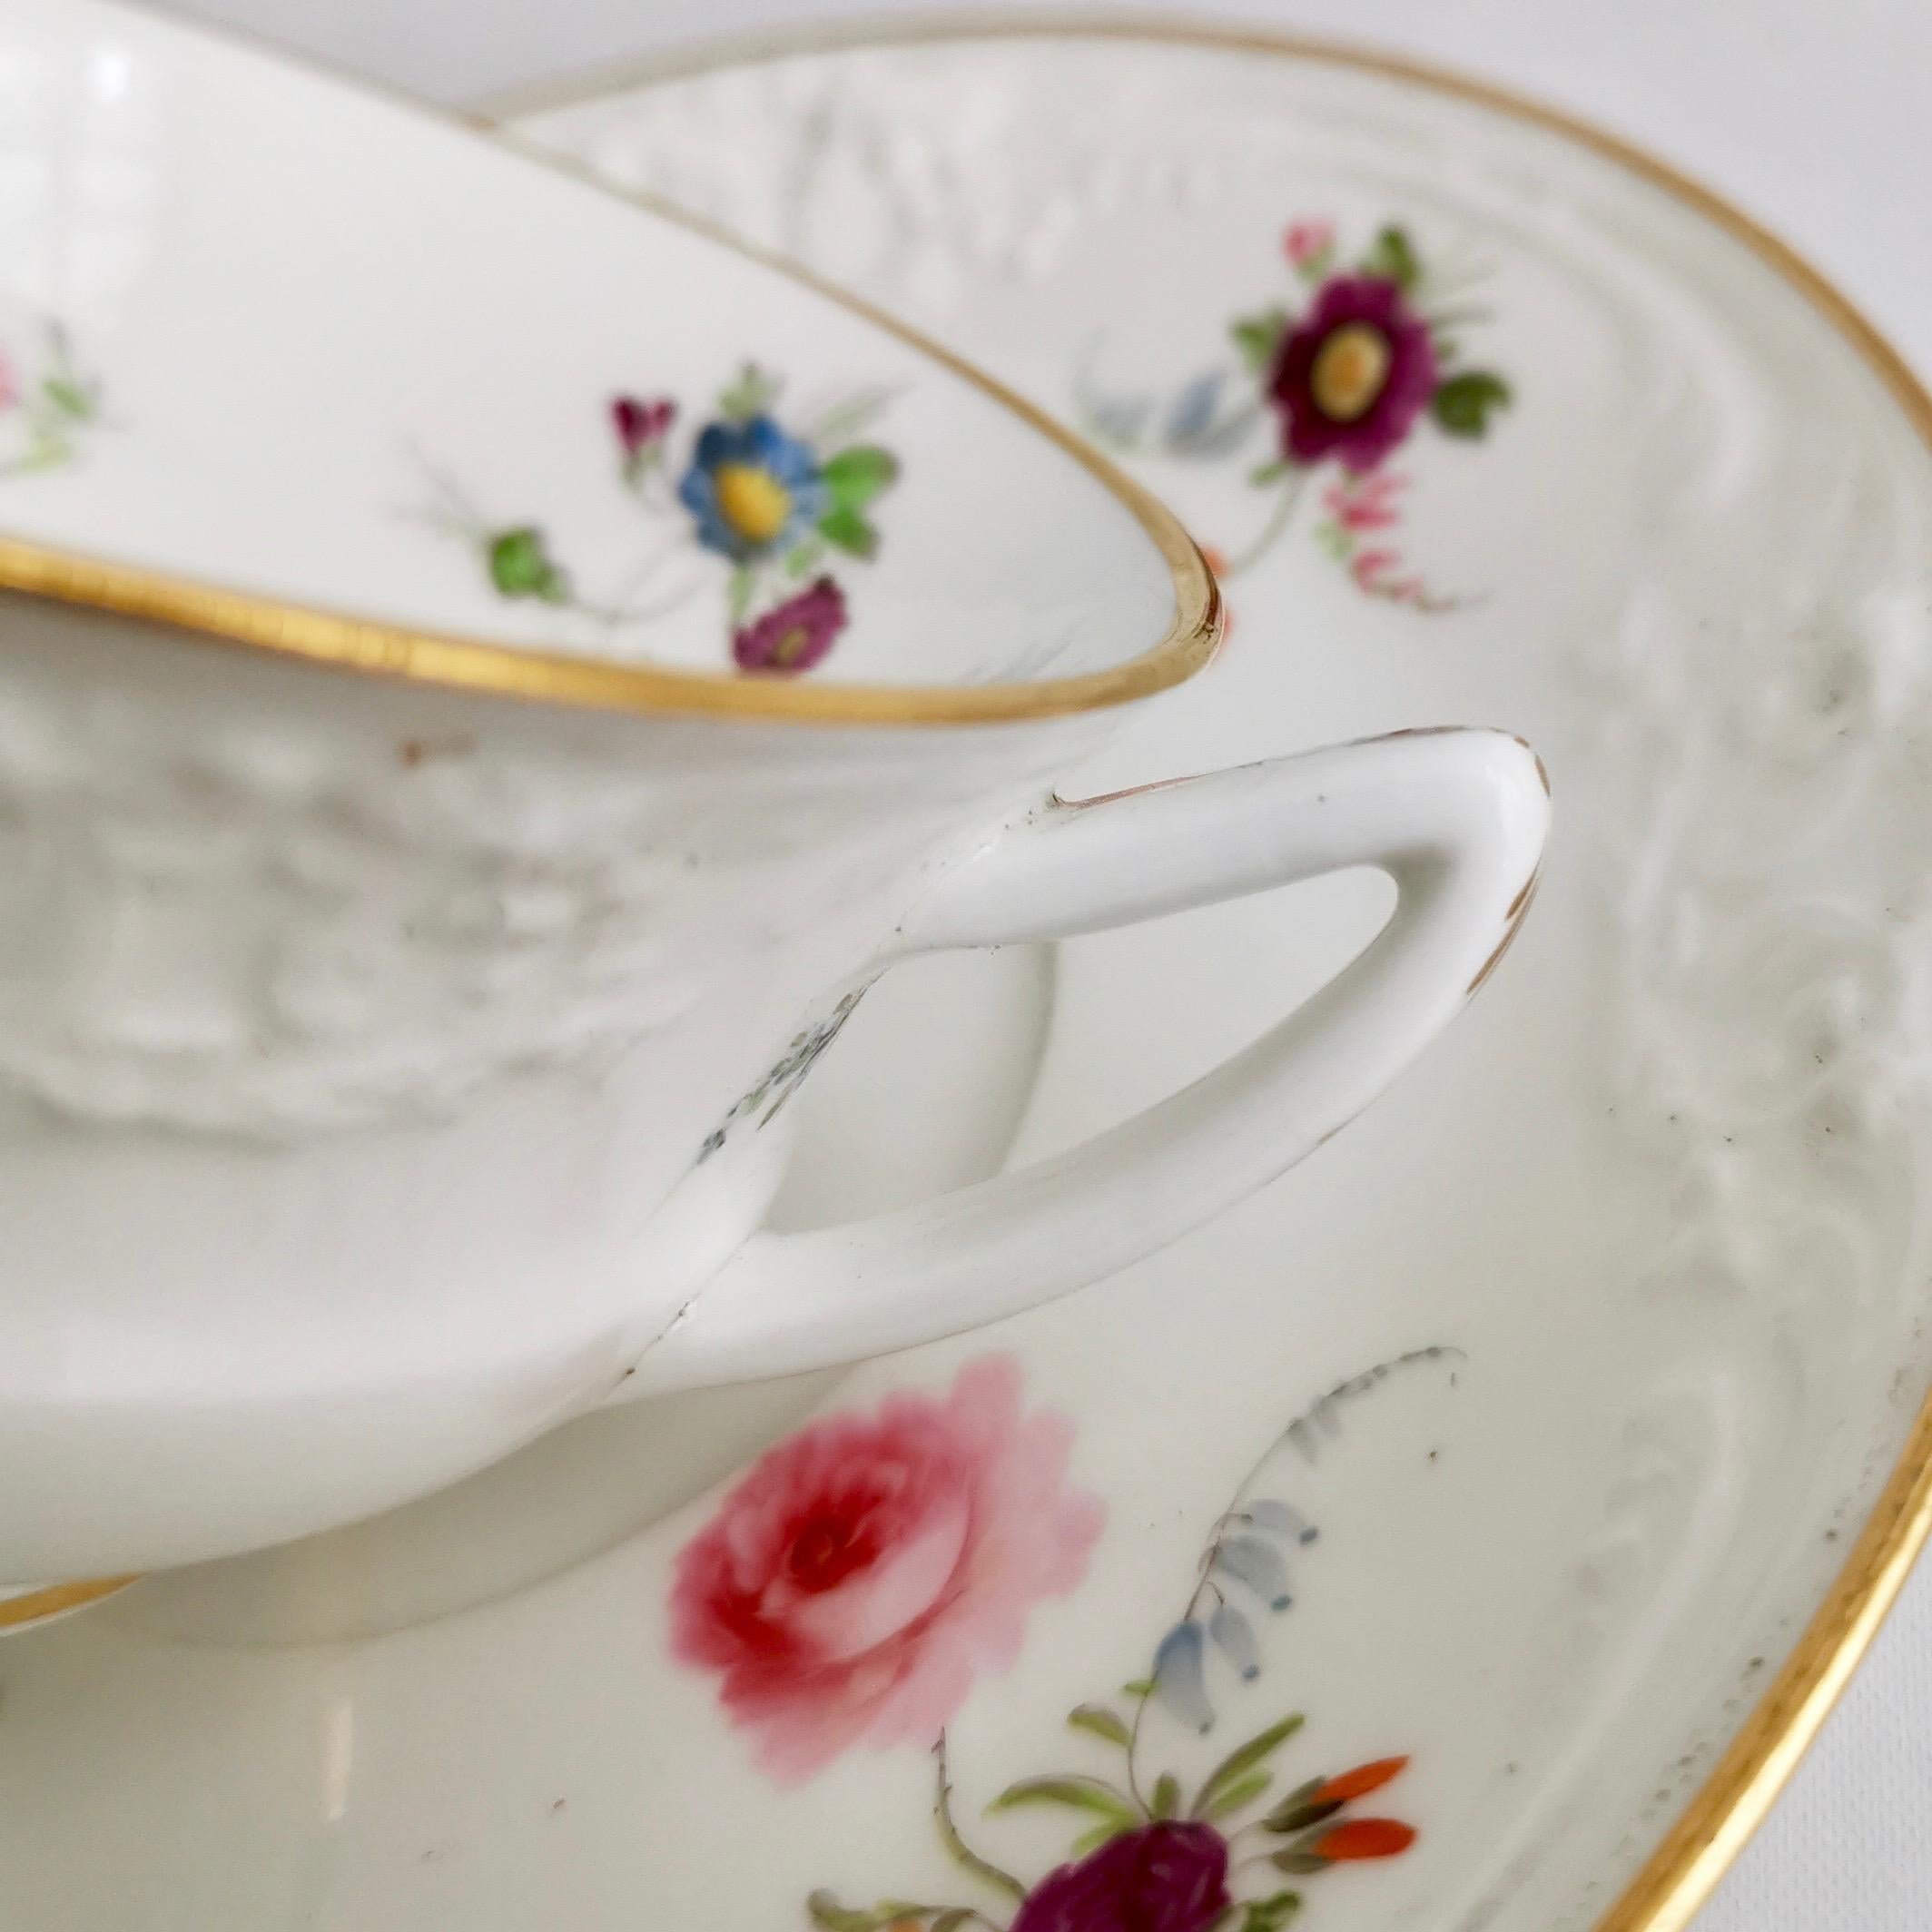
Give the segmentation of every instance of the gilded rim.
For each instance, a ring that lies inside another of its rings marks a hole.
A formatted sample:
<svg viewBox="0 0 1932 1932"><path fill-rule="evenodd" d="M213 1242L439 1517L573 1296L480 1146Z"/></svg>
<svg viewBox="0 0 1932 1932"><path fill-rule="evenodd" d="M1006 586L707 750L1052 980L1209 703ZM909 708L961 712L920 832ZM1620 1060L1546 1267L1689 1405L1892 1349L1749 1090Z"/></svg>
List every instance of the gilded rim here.
<svg viewBox="0 0 1932 1932"><path fill-rule="evenodd" d="M134 1574L68 1582L7 1596L0 1596L0 1633L12 1631L51 1620L100 1602L132 1585L138 1578Z"/></svg>
<svg viewBox="0 0 1932 1932"><path fill-rule="evenodd" d="M939 16L917 22L872 22L728 40L597 70L545 86L491 98L483 110L496 118L533 113L730 64L754 64L814 53L960 40L1079 38L1175 44L1281 56L1377 74L1462 99L1564 138L1622 168L1730 234L1795 289L1868 364L1932 452L1932 396L1899 352L1820 271L1767 228L1707 187L1623 138L1523 94L1426 62L1346 43L1151 17L1104 18L1034 13ZM1917 1414L1901 1454L1849 1555L1769 1689L1645 1863L1596 1924L1593 1932L1682 1932L1766 1815L1863 1658L1932 1529L1932 1394Z"/></svg>
<svg viewBox="0 0 1932 1932"><path fill-rule="evenodd" d="M609 199L631 202L811 289L941 365L1062 451L1122 503L1158 550L1172 577L1175 607L1168 632L1150 648L1119 665L1079 676L971 685L820 685L629 665L398 626L346 612L311 607L0 535L0 591L101 611L198 638L277 654L312 665L518 699L646 715L706 715L767 721L863 725L997 723L1052 716L1130 703L1185 681L1211 659L1224 627L1219 593L1206 562L1173 514L1107 458L1013 391L891 315L803 269L653 195L618 190L586 170L509 142L530 165L568 177ZM475 136L478 122L291 55L244 33L169 20L171 30L246 44L291 67L314 72Z"/></svg>

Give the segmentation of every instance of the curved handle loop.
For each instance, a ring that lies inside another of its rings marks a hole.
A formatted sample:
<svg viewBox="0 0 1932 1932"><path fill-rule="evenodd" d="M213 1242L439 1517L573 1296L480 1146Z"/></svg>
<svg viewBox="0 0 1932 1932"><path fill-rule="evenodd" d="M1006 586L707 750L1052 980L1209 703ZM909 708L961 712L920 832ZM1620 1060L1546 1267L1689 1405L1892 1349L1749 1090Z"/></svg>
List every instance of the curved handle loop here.
<svg viewBox="0 0 1932 1932"><path fill-rule="evenodd" d="M1101 1278L1162 1247L1274 1178L1347 1123L1428 1044L1490 974L1529 907L1548 825L1548 785L1542 764L1521 740L1489 731L1444 730L1396 734L1074 803L1055 803L1010 828L944 876L903 926L904 951L991 946L1091 932L1365 864L1386 871L1397 887L1396 907L1376 939L1324 989L1245 1050L1166 1100L1054 1158L905 1209L807 1234L754 1236L699 1293L643 1357L625 1394L764 1377L880 1354L978 1326Z"/></svg>

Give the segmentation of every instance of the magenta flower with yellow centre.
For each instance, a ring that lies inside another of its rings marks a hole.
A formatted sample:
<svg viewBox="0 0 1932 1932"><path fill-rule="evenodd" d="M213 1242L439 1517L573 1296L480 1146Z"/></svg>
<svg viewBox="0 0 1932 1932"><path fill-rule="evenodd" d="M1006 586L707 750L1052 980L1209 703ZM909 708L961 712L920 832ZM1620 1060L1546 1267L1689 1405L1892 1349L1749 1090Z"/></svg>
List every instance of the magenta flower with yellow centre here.
<svg viewBox="0 0 1932 1932"><path fill-rule="evenodd" d="M1267 376L1266 395L1279 417L1282 457L1306 466L1332 458L1355 473L1369 471L1405 439L1435 391L1440 371L1428 324L1411 306L1396 281L1376 276L1345 273L1324 283L1304 318L1283 335Z"/></svg>

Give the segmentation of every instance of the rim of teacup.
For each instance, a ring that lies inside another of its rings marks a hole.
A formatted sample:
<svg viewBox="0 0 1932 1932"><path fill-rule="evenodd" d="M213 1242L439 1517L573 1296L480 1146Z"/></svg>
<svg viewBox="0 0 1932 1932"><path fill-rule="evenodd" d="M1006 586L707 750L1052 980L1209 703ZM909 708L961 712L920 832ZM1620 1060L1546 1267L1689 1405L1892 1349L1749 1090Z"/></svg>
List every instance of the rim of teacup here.
<svg viewBox="0 0 1932 1932"><path fill-rule="evenodd" d="M1473 104L1560 136L1625 170L1731 236L1793 289L1865 363L1932 450L1932 392L1896 346L1824 272L1771 230L1710 187L1633 142L1536 96L1428 60L1336 39L1148 13L1102 15L1049 7L1020 13L977 8L908 20L874 16L710 37L627 60L606 61L544 83L485 96L474 108L493 123L557 109L722 68L872 48L1003 39L1107 40L1185 45L1306 60L1392 79ZM1683 1932L1767 1815L1871 1644L1932 1530L1932 1395L1927 1396L1848 1556L1760 1700L1614 1900L1593 1922L1592 1932Z"/></svg>
<svg viewBox="0 0 1932 1932"><path fill-rule="evenodd" d="M1012 389L898 318L806 269L649 192L619 189L586 169L512 140L500 140L521 162L688 230L807 289L906 344L1067 455L1119 501L1158 552L1171 577L1175 605L1168 629L1153 646L1118 664L1078 675L982 684L824 683L626 663L401 625L328 606L293 602L8 535L0 528L0 592L96 611L190 637L328 668L518 700L633 714L704 715L836 725L932 724L1016 722L1111 707L1145 698L1187 680L1212 659L1225 626L1219 589L1202 554L1174 514L1114 462ZM178 17L142 0L114 0L125 11L162 20L172 31L245 47L294 73L316 75L477 140L491 139L491 121L409 95L241 29Z"/></svg>

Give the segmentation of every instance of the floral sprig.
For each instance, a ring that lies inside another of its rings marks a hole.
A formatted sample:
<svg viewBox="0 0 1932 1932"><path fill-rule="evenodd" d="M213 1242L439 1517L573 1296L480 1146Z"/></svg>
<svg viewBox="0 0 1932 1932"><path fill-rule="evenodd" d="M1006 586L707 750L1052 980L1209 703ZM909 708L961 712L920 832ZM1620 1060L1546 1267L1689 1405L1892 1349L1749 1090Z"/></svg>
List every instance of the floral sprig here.
<svg viewBox="0 0 1932 1932"><path fill-rule="evenodd" d="M939 1738L933 1818L942 1846L972 1886L975 1898L939 1903L889 1897L859 1907L823 1889L811 1894L806 1913L819 1932L1278 1932L1304 1910L1303 1883L1336 1867L1398 1857L1416 1841L1416 1828L1397 1818L1356 1813L1356 1804L1396 1780L1411 1761L1405 1754L1379 1758L1335 1774L1308 1776L1274 1798L1276 1758L1305 1728L1300 1710L1281 1716L1222 1756L1193 1788L1170 1766L1148 1779L1140 1765L1145 1715L1157 1706L1189 1730L1205 1734L1217 1720L1208 1665L1212 1655L1245 1686L1263 1671L1253 1617L1278 1615L1292 1607L1288 1557L1317 1541L1318 1528L1281 1497L1257 1493L1258 1484L1285 1448L1314 1463L1342 1407L1405 1368L1453 1357L1456 1351L1434 1346L1396 1357L1336 1386L1279 1433L1244 1478L1204 1543L1196 1582L1180 1618L1159 1641L1149 1676L1124 1684L1117 1698L1075 1706L1067 1725L1115 1754L1111 1772L1066 1771L1020 1779L988 1804L988 1816L1040 1809L1071 1815L1075 1828L1066 1861L1030 1887L968 1843L954 1816L944 1734Z"/></svg>
<svg viewBox="0 0 1932 1932"><path fill-rule="evenodd" d="M1185 459L1217 459L1237 452L1264 419L1274 429L1274 450L1247 471L1250 485L1274 498L1269 510L1247 544L1223 555L1217 576L1237 577L1267 557L1290 527L1310 475L1331 463L1342 478L1325 498L1331 516L1315 533L1364 593L1431 613L1452 609L1467 600L1432 592L1389 543L1363 546L1359 491L1425 419L1452 439L1479 439L1512 398L1508 382L1492 369L1465 362L1460 330L1488 317L1466 301L1473 280L1457 281L1425 264L1405 227L1386 224L1354 262L1343 262L1336 226L1325 219L1303 218L1288 225L1282 251L1305 295L1237 317L1227 329L1238 368L1217 367L1190 377L1169 399L1104 390L1092 375L1091 356L1076 375L1077 397L1091 433L1124 450L1146 449ZM1395 485L1368 507L1384 529L1399 522Z"/></svg>
<svg viewBox="0 0 1932 1932"><path fill-rule="evenodd" d="M846 399L802 435L784 429L777 414L783 387L773 374L747 362L723 390L679 466L671 453L681 410L672 397L618 394L606 405L621 483L653 521L675 518L684 526L679 537L655 546L610 598L592 599L580 593L577 574L559 561L541 524L499 523L479 515L447 479L439 478L434 521L474 547L498 596L577 610L612 629L661 619L702 587L701 577L653 597L662 568L695 546L726 563L725 603L733 663L744 673L797 675L821 664L850 621L846 594L825 563L832 555L869 562L880 547L874 504L898 478L899 464L888 449L857 438L888 399L876 390Z"/></svg>
<svg viewBox="0 0 1932 1932"><path fill-rule="evenodd" d="M1465 607L1473 599L1434 592L1419 575L1407 568L1393 540L1381 533L1393 531L1402 520L1399 499L1409 485L1408 477L1384 467L1359 477L1343 476L1323 491L1322 503L1329 514L1312 532L1315 541L1346 567L1363 594L1432 613Z"/></svg>
<svg viewBox="0 0 1932 1932"><path fill-rule="evenodd" d="M0 349L0 478L60 468L77 457L82 435L101 422L104 384L80 366L64 326L55 321L46 326L41 357L32 368Z"/></svg>

